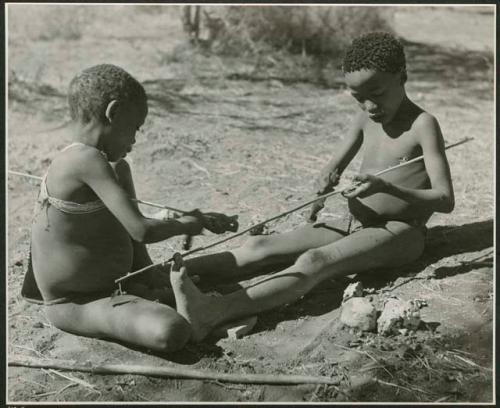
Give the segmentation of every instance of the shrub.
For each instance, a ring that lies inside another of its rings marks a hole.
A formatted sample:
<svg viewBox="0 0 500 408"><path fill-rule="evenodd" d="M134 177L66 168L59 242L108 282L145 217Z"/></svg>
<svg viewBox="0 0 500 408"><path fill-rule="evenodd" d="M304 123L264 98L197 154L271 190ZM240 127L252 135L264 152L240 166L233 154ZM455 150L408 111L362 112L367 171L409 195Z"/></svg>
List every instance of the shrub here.
<svg viewBox="0 0 500 408"><path fill-rule="evenodd" d="M378 30L391 31L389 10L380 7L324 6L230 6L224 7L203 7L203 25L207 33L206 37L213 52L224 55L239 56L249 56L278 50L296 54L325 57L338 57L347 44L355 37L366 32Z"/></svg>

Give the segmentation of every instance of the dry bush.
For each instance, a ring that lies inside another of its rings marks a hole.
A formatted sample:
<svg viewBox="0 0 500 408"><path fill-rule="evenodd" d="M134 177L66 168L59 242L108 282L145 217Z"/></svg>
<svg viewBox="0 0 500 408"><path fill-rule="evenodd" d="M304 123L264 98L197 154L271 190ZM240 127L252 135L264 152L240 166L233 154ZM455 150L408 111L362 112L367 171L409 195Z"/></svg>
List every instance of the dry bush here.
<svg viewBox="0 0 500 408"><path fill-rule="evenodd" d="M366 32L378 30L391 31L389 10L379 7L305 6L229 6L224 8L203 7L204 23L212 51L219 54L237 56L251 56L278 50L305 56L337 57L353 38Z"/></svg>

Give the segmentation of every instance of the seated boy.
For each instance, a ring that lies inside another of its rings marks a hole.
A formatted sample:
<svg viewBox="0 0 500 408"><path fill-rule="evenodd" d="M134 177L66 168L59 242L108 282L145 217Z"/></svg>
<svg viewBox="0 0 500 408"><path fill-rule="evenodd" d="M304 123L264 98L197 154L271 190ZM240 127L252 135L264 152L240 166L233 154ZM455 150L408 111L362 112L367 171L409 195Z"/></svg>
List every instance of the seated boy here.
<svg viewBox="0 0 500 408"><path fill-rule="evenodd" d="M402 45L392 35L385 33L370 33L355 39L347 51L343 63L346 84L357 101L360 109L353 122L351 129L322 173L319 192L324 193L332 190L344 170L363 145L364 151L361 172L355 179L358 183L354 189L346 194L352 221L348 228L340 229L337 224L325 223L305 226L289 233L253 238L241 247L227 253L186 260L183 267L181 260L174 266L170 277L176 300L177 310L192 326L194 340L201 340L215 327L225 322L264 311L297 300L324 280L384 267L396 267L416 260L423 252L427 221L434 211L450 213L454 206L454 193L442 135L437 120L409 99L405 91L405 83L407 79L405 57ZM262 267L266 263L290 260L291 266L248 287L221 297L212 297L201 293L192 282L187 273L201 275L217 273L223 275ZM423 160L377 177L372 174L421 155L425 156Z"/></svg>
<svg viewBox="0 0 500 408"><path fill-rule="evenodd" d="M142 278L143 282L134 282L126 289L129 294L122 296L110 296L116 288L115 279L152 263L144 244L159 241L179 234L198 235L204 227L218 234L235 228L234 219L220 214L194 212L176 219L160 220L143 217L133 199L135 194L130 167L124 159L136 141L136 133L145 121L147 113L147 98L143 87L123 69L112 65L99 65L85 70L71 81L69 92L69 105L73 123L71 131L75 143L67 147L56 156L43 179L31 235L31 257L32 271L28 270L23 287L23 295L42 298L49 320L60 329L85 336L109 338L155 350L172 351L182 348L192 333L188 323L170 307L154 301L161 293L149 293L148 286L161 285L160 274L150 274L154 281Z"/></svg>

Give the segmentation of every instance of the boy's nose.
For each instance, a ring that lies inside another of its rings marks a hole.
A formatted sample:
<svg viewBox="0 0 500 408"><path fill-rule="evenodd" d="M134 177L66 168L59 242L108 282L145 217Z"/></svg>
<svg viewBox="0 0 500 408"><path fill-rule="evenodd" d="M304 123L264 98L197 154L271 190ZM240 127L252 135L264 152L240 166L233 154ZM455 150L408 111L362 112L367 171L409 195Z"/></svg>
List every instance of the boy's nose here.
<svg viewBox="0 0 500 408"><path fill-rule="evenodd" d="M371 112L376 110L377 106L376 104L371 101L367 100L364 103L364 107L366 111Z"/></svg>

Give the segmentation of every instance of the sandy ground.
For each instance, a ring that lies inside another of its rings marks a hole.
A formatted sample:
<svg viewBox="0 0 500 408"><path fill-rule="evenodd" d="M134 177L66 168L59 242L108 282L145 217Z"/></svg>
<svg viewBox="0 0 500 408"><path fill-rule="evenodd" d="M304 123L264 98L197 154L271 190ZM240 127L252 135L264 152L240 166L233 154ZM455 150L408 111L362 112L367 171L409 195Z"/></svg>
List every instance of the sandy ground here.
<svg viewBox="0 0 500 408"><path fill-rule="evenodd" d="M409 72L408 95L438 117L448 144L469 136L476 140L448 152L455 186L456 208L451 215L436 215L430 220L427 250L420 261L399 270L376 271L354 278L373 290L371 295L376 306L392 295L405 299L425 299L429 305L421 311L425 324L414 333L386 338L370 333L361 336L340 326L338 321L342 292L349 280L326 282L300 301L260 316L253 333L239 340L219 339L192 346L175 355L152 355L114 343L68 335L50 325L41 307L24 303L19 294L26 265L32 210L38 183L14 176L8 178L8 359L24 356L119 364L144 364L244 373L329 375L340 379L339 386L276 386L225 384L214 381L164 379L140 376L101 376L75 372L63 374L86 382L73 383L58 372L12 367L8 369L8 399L13 402L88 401L447 401L492 401L493 295L493 119L493 15L483 8L466 9L399 7L394 18L395 28L406 41ZM290 84L277 80L252 82L228 79L232 73L248 70L244 62L194 54L184 45L175 8L167 13L115 6L101 9L101 16L75 24L71 13L61 14L58 20L74 22L74 31L62 30L63 24L39 27L36 19L28 21L12 11L9 21L9 53L8 168L41 176L58 150L68 144L69 136L61 126L67 120L65 86L75 73L85 67L103 61L119 64L142 80L150 97L150 113L131 158L139 198L183 208L197 208L239 214L242 227L250 224L253 216L268 217L290 208L311 197L311 181L341 139L356 107L343 88L326 89L307 83ZM155 262L162 260L180 246L179 239L149 246ZM304 222L300 212L269 225L273 232L286 231ZM331 199L322 216L335 218L346 208L342 199ZM216 237L207 235L195 239L195 245L211 242ZM215 287L220 293L234 289L233 282ZM48 6L40 6L33 13L44 16ZM219 249L241 245L243 237ZM354 175L359 159L345 173Z"/></svg>

